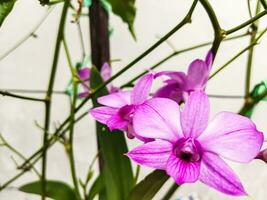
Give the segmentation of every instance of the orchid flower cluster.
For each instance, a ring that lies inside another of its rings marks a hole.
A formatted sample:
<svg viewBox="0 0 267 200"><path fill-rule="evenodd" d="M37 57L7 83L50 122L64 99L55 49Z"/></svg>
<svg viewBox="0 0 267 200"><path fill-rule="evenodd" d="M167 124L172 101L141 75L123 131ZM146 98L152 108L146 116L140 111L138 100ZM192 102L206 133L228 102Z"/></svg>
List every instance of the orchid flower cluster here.
<svg viewBox="0 0 267 200"><path fill-rule="evenodd" d="M228 112L220 112L209 123L209 116L210 108L209 99L205 92L205 88L207 83L213 59L212 53L208 52L205 60L196 59L189 66L187 74L175 71L164 71L156 73L149 73L140 78L131 91L124 91L116 89L116 92L108 86L110 94L97 99L102 106L91 109L90 113L97 121L107 125L110 130L118 129L126 132L129 139L136 138L144 143L127 153L128 157L139 165L161 170L165 170L168 175L172 177L177 184L192 183L199 181L226 194L235 196L246 195L245 190L240 181L233 171L224 160L225 159L242 163L247 163L251 161L258 155L263 143L263 133L257 130L256 126L250 119L234 113ZM167 77L162 87L157 90L151 97L149 94L154 80L162 76ZM110 75L110 68L104 65L101 72L103 79L106 80ZM90 74L90 70L86 69L79 72L80 78L84 80L89 78Z"/></svg>

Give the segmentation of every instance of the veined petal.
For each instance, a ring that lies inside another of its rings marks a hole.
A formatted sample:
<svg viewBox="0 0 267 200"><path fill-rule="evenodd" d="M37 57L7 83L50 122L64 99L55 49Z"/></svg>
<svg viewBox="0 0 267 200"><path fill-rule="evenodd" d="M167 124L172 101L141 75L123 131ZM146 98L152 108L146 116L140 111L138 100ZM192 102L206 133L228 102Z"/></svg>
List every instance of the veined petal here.
<svg viewBox="0 0 267 200"><path fill-rule="evenodd" d="M128 126L130 122L129 121L122 118L121 118L119 114L114 114L116 115L111 116L107 121L106 123L109 128L111 131L115 129L124 130L122 131L127 130L127 126Z"/></svg>
<svg viewBox="0 0 267 200"><path fill-rule="evenodd" d="M171 152L172 148L172 144L170 142L162 140L156 140L158 141L149 142L138 147L127 153L127 156L137 163L141 165L158 169L166 169L167 160L169 159Z"/></svg>
<svg viewBox="0 0 267 200"><path fill-rule="evenodd" d="M197 59L192 62L189 67L187 77L187 84L189 89L194 90L204 90L205 87L208 79L209 74L209 70L207 65L206 62L203 61L199 59Z"/></svg>
<svg viewBox="0 0 267 200"><path fill-rule="evenodd" d="M106 62L102 65L100 73L102 78L103 78L104 81L107 81L111 76L111 71L112 73L111 68L107 62Z"/></svg>
<svg viewBox="0 0 267 200"><path fill-rule="evenodd" d="M80 69L78 72L78 75L81 80L86 80L90 78L91 70L88 68L82 68L84 69Z"/></svg>
<svg viewBox="0 0 267 200"><path fill-rule="evenodd" d="M200 161L196 162L188 162L176 157L173 153L172 153L167 163L167 167L166 170L167 174L174 178L175 182L178 184L188 183L192 183L197 181L200 173Z"/></svg>
<svg viewBox="0 0 267 200"><path fill-rule="evenodd" d="M187 137L192 137L194 138L199 136L204 130L207 126L208 122L210 105L209 106L209 101L207 96L204 92L198 91L191 93L191 94L186 102L183 110L181 114L181 124L184 136Z"/></svg>
<svg viewBox="0 0 267 200"><path fill-rule="evenodd" d="M126 105L130 105L131 103L131 99L130 101L131 96L131 92L128 91L124 92L120 91L122 92L118 92L114 93L104 96L98 98L98 103L102 104L103 105L112 107L117 108L118 108L122 107Z"/></svg>
<svg viewBox="0 0 267 200"><path fill-rule="evenodd" d="M132 93L131 99L132 103L136 105L141 104L149 97L149 93L153 82L154 76L153 74L147 74L142 77L141 77L134 87Z"/></svg>
<svg viewBox="0 0 267 200"><path fill-rule="evenodd" d="M134 129L137 135L147 138L162 139L170 141L175 142L180 138L183 137L181 128L180 123L180 112L179 107L177 103L169 99L163 98L152 98L141 105L137 108L133 117L133 123Z"/></svg>
<svg viewBox="0 0 267 200"><path fill-rule="evenodd" d="M200 173L199 180L205 184L218 190L226 194L235 196L239 196L246 195L246 193L240 181L229 166L217 155L212 153L206 152L204 152L202 159L201 168Z"/></svg>
<svg viewBox="0 0 267 200"><path fill-rule="evenodd" d="M98 121L104 124L106 124L108 119L110 118L118 112L118 109L109 107L101 106L103 107L98 107L90 110L89 113L90 114Z"/></svg>
<svg viewBox="0 0 267 200"><path fill-rule="evenodd" d="M222 112L217 114L213 120L212 120L203 134L199 136L198 140L201 144L203 149L211 151L224 157L231 160L239 162L248 162L254 159L259 152L261 148L263 141L263 134L257 130L254 124L250 119L234 113L228 112Z"/></svg>
<svg viewBox="0 0 267 200"><path fill-rule="evenodd" d="M162 97L171 99L179 103L183 100L183 94L184 90L176 83L171 83L173 84L167 84L159 89L155 92L154 97Z"/></svg>

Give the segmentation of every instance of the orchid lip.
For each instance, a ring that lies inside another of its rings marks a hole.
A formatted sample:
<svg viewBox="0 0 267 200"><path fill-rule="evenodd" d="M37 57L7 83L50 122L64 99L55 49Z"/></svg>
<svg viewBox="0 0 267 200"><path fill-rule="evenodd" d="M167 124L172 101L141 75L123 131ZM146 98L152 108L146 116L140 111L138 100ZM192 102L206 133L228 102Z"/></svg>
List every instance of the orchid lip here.
<svg viewBox="0 0 267 200"><path fill-rule="evenodd" d="M133 116L134 110L134 106L132 105L127 105L123 106L123 107L119 109L119 114L122 118L126 120L131 121L131 120Z"/></svg>
<svg viewBox="0 0 267 200"><path fill-rule="evenodd" d="M177 141L173 148L173 152L176 157L186 162L196 162L201 160L202 154L202 149L200 144L196 139L190 138L182 138Z"/></svg>

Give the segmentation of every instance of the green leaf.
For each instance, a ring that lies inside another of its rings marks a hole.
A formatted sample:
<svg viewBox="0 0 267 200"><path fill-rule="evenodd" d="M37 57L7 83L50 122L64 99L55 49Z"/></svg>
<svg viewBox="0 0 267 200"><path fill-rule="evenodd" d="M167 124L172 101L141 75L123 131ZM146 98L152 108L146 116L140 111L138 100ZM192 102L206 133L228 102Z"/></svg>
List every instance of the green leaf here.
<svg viewBox="0 0 267 200"><path fill-rule="evenodd" d="M47 183L47 197L51 198L55 200L75 200L76 198L74 190L68 185L66 183L58 181L50 180L48 180ZM42 193L41 185L41 181L37 181L35 182L29 183L24 185L19 188L19 190L28 193L37 194L41 195Z"/></svg>
<svg viewBox="0 0 267 200"><path fill-rule="evenodd" d="M100 174L94 182L90 189L88 196L88 200L93 200L96 195L105 190L105 184L103 174Z"/></svg>
<svg viewBox="0 0 267 200"><path fill-rule="evenodd" d="M128 24L129 31L130 31L134 39L136 40L136 38L134 30L134 26L133 26L136 14L135 1L136 0L106 0L111 4L113 13L119 16L124 22Z"/></svg>
<svg viewBox="0 0 267 200"><path fill-rule="evenodd" d="M0 27L7 16L11 11L16 1L17 0L0 0Z"/></svg>
<svg viewBox="0 0 267 200"><path fill-rule="evenodd" d="M165 172L165 171L160 170L156 170L154 171L145 177L144 181L143 179L139 184L137 184L131 192L127 200L151 200L156 194L164 184L165 184L169 177Z"/></svg>
<svg viewBox="0 0 267 200"><path fill-rule="evenodd" d="M103 163L104 167L101 173L103 173L105 185L105 189L107 196L107 200L122 200L126 199L134 184L134 180L131 163L127 156L124 155L128 150L123 131L118 131L118 130L110 132L106 126L97 122L97 134L98 142L100 146L100 159L103 159ZM103 83L102 77L96 68L92 66L90 81L90 85L92 89L96 89L100 85ZM104 88L92 98L93 103L94 107L98 106L96 99L100 96L108 94L107 90L108 89Z"/></svg>

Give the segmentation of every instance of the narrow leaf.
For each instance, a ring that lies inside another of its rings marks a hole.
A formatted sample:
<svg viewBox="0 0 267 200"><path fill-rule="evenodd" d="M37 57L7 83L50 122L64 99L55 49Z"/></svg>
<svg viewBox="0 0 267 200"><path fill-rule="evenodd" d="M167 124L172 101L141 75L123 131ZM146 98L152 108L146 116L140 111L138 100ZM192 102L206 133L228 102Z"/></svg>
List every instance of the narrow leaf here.
<svg viewBox="0 0 267 200"><path fill-rule="evenodd" d="M17 0L0 0L0 27L7 16L11 11L16 1Z"/></svg>
<svg viewBox="0 0 267 200"><path fill-rule="evenodd" d="M103 173L105 184L105 188L108 200L122 200L126 198L133 187L134 183L134 180L131 163L127 156L124 155L128 150L123 131L114 131L110 132L106 126L97 122L97 135L100 146L100 156L103 160L104 169L100 172ZM97 69L94 66L91 71L90 84L92 89L94 89L98 86L103 83L103 81ZM97 95L92 98L94 107L98 106L96 101L97 97L108 94L107 89L103 88Z"/></svg>
<svg viewBox="0 0 267 200"><path fill-rule="evenodd" d="M65 183L58 181L48 180L46 186L47 184L47 197L51 198L55 200L75 200L76 198L74 190L68 185ZM37 194L41 195L42 193L41 181L38 181L30 183L24 185L19 188L19 190L28 193Z"/></svg>
<svg viewBox="0 0 267 200"><path fill-rule="evenodd" d="M133 26L136 14L135 1L136 0L108 0L112 7L112 9L113 13L119 16L124 22L128 24L128 28L132 35L135 40L136 38L134 30L134 26Z"/></svg>
<svg viewBox="0 0 267 200"><path fill-rule="evenodd" d="M164 184L165 184L169 177L165 172L165 171L160 170L156 170L154 171L145 177L145 179L135 186L131 192L127 200L151 200L157 193Z"/></svg>

